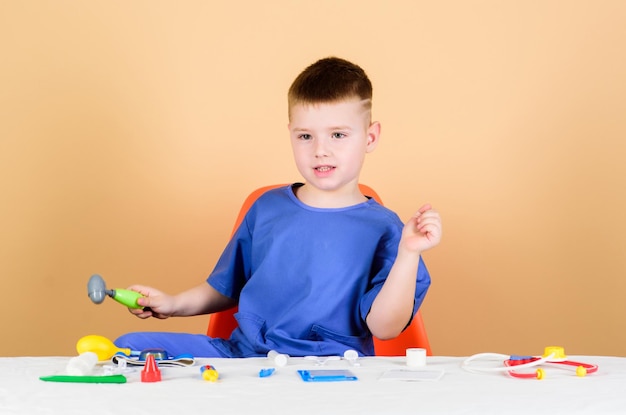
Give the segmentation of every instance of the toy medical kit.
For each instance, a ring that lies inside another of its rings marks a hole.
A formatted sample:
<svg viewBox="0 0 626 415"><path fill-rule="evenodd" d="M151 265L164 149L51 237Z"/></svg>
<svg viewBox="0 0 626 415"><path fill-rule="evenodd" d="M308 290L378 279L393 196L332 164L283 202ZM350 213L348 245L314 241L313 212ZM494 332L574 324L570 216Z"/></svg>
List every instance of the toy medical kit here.
<svg viewBox="0 0 626 415"><path fill-rule="evenodd" d="M216 382L219 378L219 374L215 368L211 365L206 365L201 367L200 366L200 371L201 375L204 380L212 382Z"/></svg>
<svg viewBox="0 0 626 415"><path fill-rule="evenodd" d="M103 302L107 295L116 301L130 308L140 309L144 307L137 304L137 299L144 296L136 291L125 289L107 289L104 280L100 275L95 274L90 277L87 286L88 295L92 302L96 304L100 304Z"/></svg>
<svg viewBox="0 0 626 415"><path fill-rule="evenodd" d="M298 373L304 381L309 382L324 382L347 381L355 381L359 379L349 370L297 370Z"/></svg>
<svg viewBox="0 0 626 415"><path fill-rule="evenodd" d="M43 376L39 379L43 381L54 382L79 383L126 383L126 377L119 374L117 375L93 376L77 376L65 375Z"/></svg>
<svg viewBox="0 0 626 415"><path fill-rule="evenodd" d="M264 368L259 371L259 377L268 377L272 375L275 371L275 368Z"/></svg>
<svg viewBox="0 0 626 415"><path fill-rule="evenodd" d="M153 355L148 355L144 368L141 372L141 382L156 382L161 381L161 373L157 363Z"/></svg>
<svg viewBox="0 0 626 415"><path fill-rule="evenodd" d="M67 375L78 376L86 376L91 374L95 366L98 361L98 357L95 352L88 351L79 354L79 355L70 359L66 367L66 371Z"/></svg>
<svg viewBox="0 0 626 415"><path fill-rule="evenodd" d="M108 364L102 366L103 372L106 375L121 374L133 372L132 368L128 367L126 360L119 359L116 364Z"/></svg>
<svg viewBox="0 0 626 415"><path fill-rule="evenodd" d="M540 357L534 356L525 356L507 355L495 353L482 353L471 356L463 362L462 367L471 372L481 373L490 372L505 372L512 377L519 378L535 379L542 380L545 376L545 372L543 368L537 367L544 364L563 368L573 367L577 376L583 377L599 370L597 365L566 360L568 359L564 352L564 348L555 346L550 346L545 348L544 355ZM478 367L471 365L473 361L480 358L490 358L503 359L504 367ZM532 372L522 371L529 368L536 368Z"/></svg>
<svg viewBox="0 0 626 415"><path fill-rule="evenodd" d="M127 348L119 348L110 340L104 336L96 335L88 335L79 339L76 346L76 349L79 354L86 352L93 352L97 355L99 360L103 361L111 359L116 353L121 353L130 356L139 356L140 352L138 351L132 351Z"/></svg>
<svg viewBox="0 0 626 415"><path fill-rule="evenodd" d="M120 374L113 375L109 374L102 375L103 371L98 370L94 375L96 365L98 361L98 356L93 352L88 351L81 353L77 356L70 358L66 366L65 372L62 374L40 377L41 380L49 382L84 383L126 383L126 378Z"/></svg>
<svg viewBox="0 0 626 415"><path fill-rule="evenodd" d="M407 348L406 351L406 365L410 367L422 367L426 365L426 349L420 348Z"/></svg>
<svg viewBox="0 0 626 415"><path fill-rule="evenodd" d="M289 355L280 353L274 350L270 350L267 354L267 358L273 361L276 366L283 367L287 365L289 359Z"/></svg>
<svg viewBox="0 0 626 415"><path fill-rule="evenodd" d="M139 356L139 360L146 360L149 355L150 355L154 356L155 360L164 360L169 359L169 354L164 349L158 348L152 348L150 349L145 349L141 351Z"/></svg>
<svg viewBox="0 0 626 415"><path fill-rule="evenodd" d="M130 366L144 366L149 356L152 356L158 362L160 366L171 366L184 367L193 366L195 362L195 358L189 354L184 354L172 357L163 349L147 349L139 353L139 356L129 356L123 353L117 353L110 359L114 364L118 364L122 361L124 361Z"/></svg>
<svg viewBox="0 0 626 415"><path fill-rule="evenodd" d="M351 349L344 351L343 358L348 361L351 366L356 366L354 367L360 366L360 362L359 364L357 360L359 359L358 352L352 349Z"/></svg>
<svg viewBox="0 0 626 415"><path fill-rule="evenodd" d="M317 366L323 366L329 361L340 360L340 356L305 356L304 358L307 360L311 360L315 361Z"/></svg>

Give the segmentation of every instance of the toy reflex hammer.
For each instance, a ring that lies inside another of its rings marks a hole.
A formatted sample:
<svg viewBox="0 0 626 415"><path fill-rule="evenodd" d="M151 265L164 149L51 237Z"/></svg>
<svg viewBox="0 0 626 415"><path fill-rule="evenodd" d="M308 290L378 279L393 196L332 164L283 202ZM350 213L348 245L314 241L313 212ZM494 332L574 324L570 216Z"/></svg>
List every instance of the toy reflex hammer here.
<svg viewBox="0 0 626 415"><path fill-rule="evenodd" d="M125 289L107 289L103 278L97 274L93 274L89 280L87 286L88 295L92 302L96 304L100 304L103 302L107 295L116 301L130 308L140 309L144 307L137 304L137 299L144 296L136 291Z"/></svg>

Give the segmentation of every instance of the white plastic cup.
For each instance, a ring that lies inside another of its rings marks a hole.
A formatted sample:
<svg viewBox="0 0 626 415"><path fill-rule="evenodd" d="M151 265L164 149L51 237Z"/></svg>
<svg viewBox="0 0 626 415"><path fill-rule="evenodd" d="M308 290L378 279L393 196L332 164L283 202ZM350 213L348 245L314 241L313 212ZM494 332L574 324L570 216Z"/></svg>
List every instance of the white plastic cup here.
<svg viewBox="0 0 626 415"><path fill-rule="evenodd" d="M410 367L422 367L426 365L426 349L420 348L407 348L406 351L406 365Z"/></svg>
<svg viewBox="0 0 626 415"><path fill-rule="evenodd" d="M343 357L347 360L357 360L358 358L358 352L352 349L349 349L344 352Z"/></svg>
<svg viewBox="0 0 626 415"><path fill-rule="evenodd" d="M282 354L274 350L270 350L267 355L268 359L273 360L275 365L281 367L283 367L287 365L289 357L290 356L286 354Z"/></svg>
<svg viewBox="0 0 626 415"><path fill-rule="evenodd" d="M67 365L66 370L67 374L73 376L87 376L91 374L95 366L98 361L98 357L96 353L87 351L89 352L84 352L77 356L70 359Z"/></svg>
<svg viewBox="0 0 626 415"><path fill-rule="evenodd" d="M344 359L348 361L350 365L355 366L359 366L361 365L357 361L359 357L358 352L355 351L357 350L349 349L345 351L343 355Z"/></svg>

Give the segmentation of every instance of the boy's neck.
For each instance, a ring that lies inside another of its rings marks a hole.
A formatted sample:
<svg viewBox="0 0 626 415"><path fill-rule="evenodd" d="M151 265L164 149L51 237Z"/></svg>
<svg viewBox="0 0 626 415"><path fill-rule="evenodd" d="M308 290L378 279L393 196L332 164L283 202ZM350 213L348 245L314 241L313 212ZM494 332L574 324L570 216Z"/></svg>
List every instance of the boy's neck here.
<svg viewBox="0 0 626 415"><path fill-rule="evenodd" d="M294 188L294 192L297 198L303 203L309 206L319 208L341 208L356 205L364 202L368 200L359 190L358 185L354 186L348 186L334 190L326 190L317 188L311 185L306 184Z"/></svg>

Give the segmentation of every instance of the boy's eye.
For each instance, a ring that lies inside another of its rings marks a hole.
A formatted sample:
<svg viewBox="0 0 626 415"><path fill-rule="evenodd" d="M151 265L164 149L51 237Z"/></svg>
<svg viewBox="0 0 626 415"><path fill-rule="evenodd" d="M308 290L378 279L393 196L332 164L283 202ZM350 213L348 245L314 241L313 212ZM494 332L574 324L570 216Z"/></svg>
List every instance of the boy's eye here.
<svg viewBox="0 0 626 415"><path fill-rule="evenodd" d="M332 134L332 137L336 139L340 139L345 137L346 135L343 133L340 132L336 132Z"/></svg>
<svg viewBox="0 0 626 415"><path fill-rule="evenodd" d="M300 134L298 137L299 139L304 140L309 140L311 139L311 135L309 134Z"/></svg>

